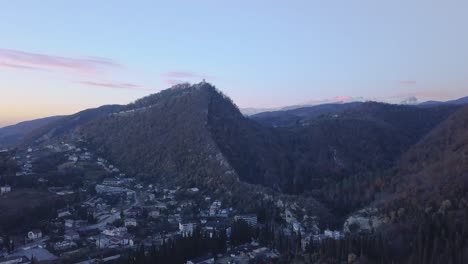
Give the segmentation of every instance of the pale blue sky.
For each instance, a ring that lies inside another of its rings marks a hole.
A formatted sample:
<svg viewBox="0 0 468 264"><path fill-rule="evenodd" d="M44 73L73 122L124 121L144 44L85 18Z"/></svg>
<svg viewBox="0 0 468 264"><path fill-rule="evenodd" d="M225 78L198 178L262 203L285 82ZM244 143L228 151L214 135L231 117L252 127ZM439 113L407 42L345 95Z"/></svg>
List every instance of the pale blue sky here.
<svg viewBox="0 0 468 264"><path fill-rule="evenodd" d="M0 1L0 126L26 119L55 114L69 114L82 109L110 103L127 103L145 95L169 87L171 83L182 81L198 82L204 77L229 95L241 107L274 107L343 96L360 97L383 100L397 100L415 94L420 100L435 99L444 100L468 95L468 1L436 0L350 1L240 1L121 1L89 0L71 1L27 0L9 1Z"/></svg>

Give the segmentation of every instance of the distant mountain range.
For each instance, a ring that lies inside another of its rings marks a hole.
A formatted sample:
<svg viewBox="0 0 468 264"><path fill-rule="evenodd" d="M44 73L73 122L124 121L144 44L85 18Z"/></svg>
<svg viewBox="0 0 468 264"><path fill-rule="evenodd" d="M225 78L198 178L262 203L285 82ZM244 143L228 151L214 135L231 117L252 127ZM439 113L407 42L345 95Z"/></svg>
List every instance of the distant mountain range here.
<svg viewBox="0 0 468 264"><path fill-rule="evenodd" d="M428 101L418 104L421 106L425 106L444 105L461 105L468 104L468 96L466 97L465 97L453 100L445 101L446 102L440 101Z"/></svg>
<svg viewBox="0 0 468 264"><path fill-rule="evenodd" d="M265 108L244 108L240 109L243 114L248 116L266 112L271 112L292 110L300 108L304 108L322 105L346 104L349 103L358 102L375 101L373 100L369 100L362 97L344 97L341 96L333 98L319 101L312 101L302 104L281 107ZM468 104L468 97L465 97L453 100L445 101L426 101L419 104L417 98L413 96L406 98L402 99L398 104L409 105L432 106L436 105L449 104L456 104L460 105L464 104Z"/></svg>

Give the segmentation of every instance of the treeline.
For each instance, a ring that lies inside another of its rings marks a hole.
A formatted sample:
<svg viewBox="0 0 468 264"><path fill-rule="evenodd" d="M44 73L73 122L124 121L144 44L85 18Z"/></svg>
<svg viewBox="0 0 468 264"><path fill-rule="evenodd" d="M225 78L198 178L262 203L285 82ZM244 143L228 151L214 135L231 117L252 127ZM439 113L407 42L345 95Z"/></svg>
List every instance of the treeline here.
<svg viewBox="0 0 468 264"><path fill-rule="evenodd" d="M121 259L121 263L132 263L136 264L155 263L181 264L186 262L188 260L202 256L209 255L215 256L226 252L227 248L227 236L225 230L213 233L203 232L198 227L191 235L185 236L175 239L164 239L161 246L157 246L153 245L148 249L141 245L139 246L137 250L129 252L128 255Z"/></svg>
<svg viewBox="0 0 468 264"><path fill-rule="evenodd" d="M348 263L358 263L362 264L366 263L387 264L397 263L406 264L463 264L468 263L468 221L462 222L453 222L453 215L447 214L429 214L421 213L417 216L410 216L414 221L414 225L409 226L405 223L394 223L390 228L393 230L387 230L374 234L367 234L348 236L342 240L327 240L322 243L317 245L311 244L307 249L306 260L310 263L340 263L344 261L348 261ZM466 221L468 216L467 212L463 212L463 216ZM349 262L353 260L356 262Z"/></svg>

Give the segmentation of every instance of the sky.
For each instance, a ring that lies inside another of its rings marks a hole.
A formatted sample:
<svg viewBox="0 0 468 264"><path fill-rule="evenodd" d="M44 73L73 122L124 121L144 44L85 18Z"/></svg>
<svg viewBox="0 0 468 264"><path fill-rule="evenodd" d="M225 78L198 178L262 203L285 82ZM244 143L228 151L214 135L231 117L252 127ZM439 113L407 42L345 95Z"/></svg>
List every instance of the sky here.
<svg viewBox="0 0 468 264"><path fill-rule="evenodd" d="M468 95L468 1L460 0L361 0L338 1L291 0L285 1L268 0L156 1L82 0L78 1L46 0L0 0L0 127L24 120L60 114L70 114L81 110L106 104L125 104L180 82L197 82L206 79L232 98L240 108L253 107L261 108L283 106L316 101L361 97L371 100L396 101L415 95L419 100L448 100Z"/></svg>

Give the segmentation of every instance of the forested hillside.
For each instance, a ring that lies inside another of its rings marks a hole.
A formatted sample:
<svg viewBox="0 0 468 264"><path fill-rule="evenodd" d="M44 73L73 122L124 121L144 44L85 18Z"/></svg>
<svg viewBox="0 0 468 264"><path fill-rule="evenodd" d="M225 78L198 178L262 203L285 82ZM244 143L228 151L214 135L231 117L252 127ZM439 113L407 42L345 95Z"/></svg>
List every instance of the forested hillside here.
<svg viewBox="0 0 468 264"><path fill-rule="evenodd" d="M36 129L54 122L64 117L62 116L51 116L53 117L48 117L34 120L21 122L17 124L1 128L0 129L0 147L10 147L15 145L21 142L24 138L27 135Z"/></svg>

